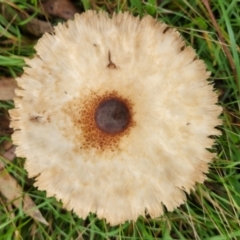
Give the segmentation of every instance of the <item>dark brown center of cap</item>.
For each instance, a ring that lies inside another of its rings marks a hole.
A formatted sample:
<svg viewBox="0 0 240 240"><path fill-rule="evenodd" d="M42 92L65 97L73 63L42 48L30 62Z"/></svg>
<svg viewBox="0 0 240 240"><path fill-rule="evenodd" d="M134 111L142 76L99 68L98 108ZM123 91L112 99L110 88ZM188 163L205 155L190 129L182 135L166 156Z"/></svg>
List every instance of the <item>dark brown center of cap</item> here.
<svg viewBox="0 0 240 240"><path fill-rule="evenodd" d="M124 131L127 127L130 121L130 113L128 108L125 103L121 100L117 98L111 98L101 101L100 103L96 109L94 118L98 129L105 133L112 134L116 134Z"/></svg>

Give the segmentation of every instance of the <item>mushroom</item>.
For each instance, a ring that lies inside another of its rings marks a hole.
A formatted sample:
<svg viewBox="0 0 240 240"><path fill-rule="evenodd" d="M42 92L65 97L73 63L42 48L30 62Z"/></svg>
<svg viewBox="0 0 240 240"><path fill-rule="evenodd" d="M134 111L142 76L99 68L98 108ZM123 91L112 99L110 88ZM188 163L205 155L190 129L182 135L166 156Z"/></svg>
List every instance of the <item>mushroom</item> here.
<svg viewBox="0 0 240 240"><path fill-rule="evenodd" d="M206 81L210 75L203 61L198 59L193 47L186 46L183 39L177 31L149 16L140 19L127 12L116 14L110 17L104 12L87 11L64 24L59 24L55 29L55 34L46 33L38 42L35 48L37 53L32 59L26 59L27 66L24 73L17 81L20 88L16 92L18 97L14 99L16 108L11 111L12 122L11 126L16 130L13 136L14 143L18 145L16 152L18 156L26 158L25 167L30 177L36 180L35 185L41 190L45 190L48 197L54 196L61 201L66 209L73 210L80 218L86 218L90 212L95 213L100 218L104 218L112 225L120 224L128 220L135 221L140 215L144 216L149 215L153 218L163 215L164 207L170 212L185 202L187 193L194 189L196 182L203 183L208 171L208 164L216 155L208 151L214 143L214 139L208 136L219 135L219 131L215 127L221 123L218 117L222 109L216 104L217 96L210 81Z"/></svg>

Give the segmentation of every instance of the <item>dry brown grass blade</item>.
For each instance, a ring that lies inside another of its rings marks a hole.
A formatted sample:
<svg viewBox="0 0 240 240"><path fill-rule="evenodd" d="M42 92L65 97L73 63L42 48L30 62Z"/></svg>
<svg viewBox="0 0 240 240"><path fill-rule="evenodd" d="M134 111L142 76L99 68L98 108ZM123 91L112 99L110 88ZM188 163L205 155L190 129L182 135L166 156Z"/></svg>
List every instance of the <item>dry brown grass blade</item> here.
<svg viewBox="0 0 240 240"><path fill-rule="evenodd" d="M11 203L15 205L15 207L19 208L23 205L23 210L25 214L33 218L33 219L46 225L48 225L48 223L44 218L38 209L33 201L28 195L24 194L22 189L17 182L6 170L1 162L0 163L0 191L5 198L7 199L8 203Z"/></svg>
<svg viewBox="0 0 240 240"><path fill-rule="evenodd" d="M220 41L224 52L227 57L234 76L238 87L239 84L237 78L236 71L236 67L232 56L228 48L221 31L219 26L213 13L209 3L209 0L202 0L202 1L205 6L207 10L213 25L216 30Z"/></svg>
<svg viewBox="0 0 240 240"><path fill-rule="evenodd" d="M17 6L12 3L8 2L4 2L6 3L0 4L0 14L2 14L5 19L12 23L24 21L28 19L30 19L30 15L25 11L21 9L17 8ZM28 32L37 37L39 37L45 33L46 32L51 32L53 31L53 27L49 22L37 19L38 18L33 18L25 24L21 26L21 30ZM11 5L11 8L8 6Z"/></svg>
<svg viewBox="0 0 240 240"><path fill-rule="evenodd" d="M66 20L71 19L74 17L74 14L79 12L79 11L70 0L48 0L42 2L42 6L45 12L46 13L50 15L55 16L62 18Z"/></svg>
<svg viewBox="0 0 240 240"><path fill-rule="evenodd" d="M10 161L12 161L16 156L15 152L16 148L16 146L12 145L12 146L5 150L4 154L3 152L3 157L9 160Z"/></svg>
<svg viewBox="0 0 240 240"><path fill-rule="evenodd" d="M12 78L7 78L1 77L0 80L0 100L9 100L13 99L16 95L15 95L14 91L17 86L17 85L16 81Z"/></svg>
<svg viewBox="0 0 240 240"><path fill-rule="evenodd" d="M2 205L5 213L7 213L8 217L8 219L11 219L13 224L14 229L14 233L13 238L15 240L22 240L21 234L19 229L16 227L14 219L16 218L16 215L13 209L13 206L9 204L9 205L6 206L4 200L2 196L0 196L0 205Z"/></svg>
<svg viewBox="0 0 240 240"><path fill-rule="evenodd" d="M10 119L8 115L5 113L7 112L0 109L0 137L1 135L5 136L9 136L13 133L13 129L10 128Z"/></svg>
<svg viewBox="0 0 240 240"><path fill-rule="evenodd" d="M45 33L46 32L53 32L53 28L49 22L43 21L36 18L34 18L25 25L26 30L32 34L37 37L39 37ZM22 16L21 14L22 18L24 18L23 14Z"/></svg>

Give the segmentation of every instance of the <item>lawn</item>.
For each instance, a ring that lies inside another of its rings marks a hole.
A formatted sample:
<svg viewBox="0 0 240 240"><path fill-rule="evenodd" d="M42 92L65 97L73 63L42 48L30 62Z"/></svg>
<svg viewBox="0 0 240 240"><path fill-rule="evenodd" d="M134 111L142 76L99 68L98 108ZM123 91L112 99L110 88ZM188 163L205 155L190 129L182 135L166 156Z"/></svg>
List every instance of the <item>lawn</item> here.
<svg viewBox="0 0 240 240"><path fill-rule="evenodd" d="M220 240L233 239L240 239L240 116L239 112L240 104L240 0L215 0L211 1L203 0L191 1L150 0L142 1L138 0L100 1L70 1L58 0L65 6L56 7L49 5L52 1L20 0L1 0L0 5L0 88L9 90L9 94L0 104L0 190L3 183L10 187L18 185L15 193L5 191L0 194L0 239L6 240L17 239L79 239L123 239L161 239L165 240L178 239ZM8 110L15 108L11 93L14 86L13 78L22 75L25 64L24 58L34 56L34 46L45 31L51 31L53 26L70 18L77 12L81 13L89 9L102 10L110 13L122 11L128 11L137 16L150 15L159 20L178 30L189 45L195 49L200 59L204 60L211 74L210 79L213 83L218 95L219 103L223 109L221 116L222 125L217 127L223 134L216 138L216 144L211 151L217 152L217 157L211 162L206 181L202 184L196 184L196 188L188 197L187 202L172 212L166 212L163 216L154 219L141 217L135 222L128 222L112 227L103 220L99 220L94 214L90 214L86 219L81 219L71 212L62 209L61 203L52 198L47 198L45 191L40 191L33 186L34 180L29 178L24 168L24 159L13 156L8 150L14 148L11 144L11 137L12 131L9 127L9 119ZM8 79L10 87L5 89L1 81Z"/></svg>

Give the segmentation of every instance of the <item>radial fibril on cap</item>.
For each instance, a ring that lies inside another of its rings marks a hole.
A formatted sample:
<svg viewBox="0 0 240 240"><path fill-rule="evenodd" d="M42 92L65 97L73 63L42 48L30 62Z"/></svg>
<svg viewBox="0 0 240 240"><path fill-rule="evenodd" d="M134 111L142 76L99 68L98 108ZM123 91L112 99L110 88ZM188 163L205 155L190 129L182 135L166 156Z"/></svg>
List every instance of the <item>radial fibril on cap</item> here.
<svg viewBox="0 0 240 240"><path fill-rule="evenodd" d="M15 99L16 109L11 111L12 127L21 130L14 132L13 141L19 145L17 152L19 156L26 157L26 168L30 177L36 177L36 185L42 190L46 190L48 196L54 196L63 202L64 207L77 213L83 219L91 212L96 213L99 218L104 218L112 225L122 223L127 220L136 220L138 216L148 214L152 217L161 216L164 204L168 210L173 210L185 201L185 191L189 193L194 187L196 182L203 182L210 162L215 155L205 149L211 147L215 140L208 136L220 134L214 127L220 124L218 117L222 109L216 105L217 97L207 79L209 75L203 62L197 59L195 51L190 47L184 47L184 41L178 32L148 16L140 20L127 13L114 14L111 18L105 13L89 11L76 16L75 20L56 26L54 35L45 34L36 46L37 55L32 59L28 60L23 77L17 79L19 86L23 89L16 92L19 97Z"/></svg>

